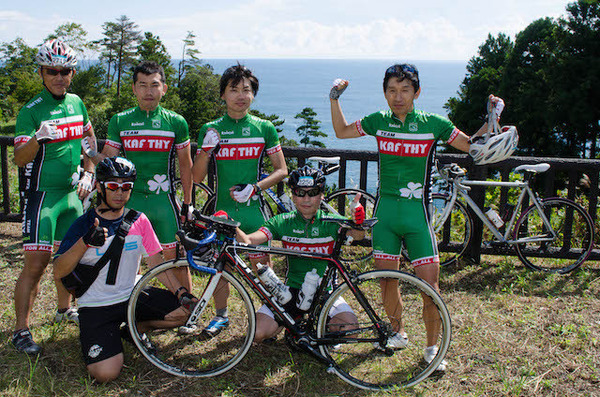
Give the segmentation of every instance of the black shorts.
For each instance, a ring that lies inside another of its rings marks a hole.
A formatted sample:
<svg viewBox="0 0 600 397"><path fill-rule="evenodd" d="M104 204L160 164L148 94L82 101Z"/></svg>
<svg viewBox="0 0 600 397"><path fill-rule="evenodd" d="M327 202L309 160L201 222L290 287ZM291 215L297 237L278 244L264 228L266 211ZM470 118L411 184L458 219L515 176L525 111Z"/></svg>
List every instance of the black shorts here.
<svg viewBox="0 0 600 397"><path fill-rule="evenodd" d="M127 321L127 301L112 305L97 307L83 307L79 309L80 342L84 361L87 365L105 360L122 352L123 348L121 340L120 325ZM178 301L174 294L167 290L152 287L147 289L147 293L140 295L140 309L136 315L137 321L163 320L166 315L180 306Z"/></svg>

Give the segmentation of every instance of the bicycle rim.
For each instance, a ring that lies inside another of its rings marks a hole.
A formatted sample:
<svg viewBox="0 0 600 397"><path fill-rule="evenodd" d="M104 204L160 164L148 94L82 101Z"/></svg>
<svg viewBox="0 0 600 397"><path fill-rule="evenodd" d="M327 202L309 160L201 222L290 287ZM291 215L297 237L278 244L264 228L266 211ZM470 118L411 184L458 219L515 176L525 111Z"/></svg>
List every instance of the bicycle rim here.
<svg viewBox="0 0 600 397"><path fill-rule="evenodd" d="M445 266L452 265L463 256L470 242L473 225L473 221L463 203L456 200L451 212L444 224L440 224L441 220L442 212L450 200L450 196L441 194L434 193L432 196L432 209L431 220L436 236L440 260L440 266Z"/></svg>
<svg viewBox="0 0 600 397"><path fill-rule="evenodd" d="M413 386L427 378L441 363L448 349L451 337L451 320L447 309L439 294L427 283L412 275L397 271L371 271L359 275L355 283L364 295L376 314L382 317L378 325L384 330L383 335L390 336L402 325L408 337L408 345L403 349L383 351L375 346L381 335L346 283L334 290L321 311L317 328L317 336L336 338L328 345L319 345L321 353L330 358L335 364L330 368L343 380L359 388L374 390L390 390ZM423 294L431 302L434 309L427 322L437 340L438 353L431 363L426 363L423 357L424 350L428 343L423 312ZM390 285L398 284L397 290L401 293L402 308L392 316L387 315L382 301L381 284L383 280ZM341 324L329 319L334 304L341 297L352 309L358 321ZM353 332L342 337L339 332L340 325Z"/></svg>
<svg viewBox="0 0 600 397"><path fill-rule="evenodd" d="M560 273L567 273L577 268L587 259L593 247L593 223L588 213L582 207L567 199L559 198L549 198L541 201L544 213L556 234L556 238L551 241L541 242L531 241L515 245L518 256L525 265L535 270ZM541 216L536 207L532 205L526 209L519 219L515 227L514 238L518 239L544 237L550 237L551 233L543 221Z"/></svg>
<svg viewBox="0 0 600 397"><path fill-rule="evenodd" d="M196 322L197 330L188 334L179 334L179 328L163 329L148 331L143 334L138 330L138 325L135 320L135 313L142 305L140 298L149 287L165 288L160 281L173 277L172 270L187 266L187 262L181 260L166 262L152 269L141 278L132 291L128 307L128 321L131 334L138 349L151 363L160 369L171 374L184 377L208 377L218 375L230 369L240 362L248 351L254 338L255 328L254 308L246 290L232 275L224 271L222 277L229 282L230 295L228 301L229 326L213 338L208 338L201 331L207 326L215 314L213 301L209 302ZM195 273L192 277L193 287L191 293L195 296L200 297L212 276L205 273ZM143 335L153 344L154 349L150 349L147 343L142 342Z"/></svg>
<svg viewBox="0 0 600 397"><path fill-rule="evenodd" d="M325 198L321 208L326 212L332 212L345 217L350 217L350 204L354 199L359 192L362 198L359 200L365 209L366 219L370 219L374 216L374 212L376 201L372 195L360 189L342 189L332 193ZM367 230L365 236L365 238L359 241L353 241L349 244L345 244L342 248L339 259L344 262L364 261L372 257L373 250L372 247L372 237L371 230Z"/></svg>

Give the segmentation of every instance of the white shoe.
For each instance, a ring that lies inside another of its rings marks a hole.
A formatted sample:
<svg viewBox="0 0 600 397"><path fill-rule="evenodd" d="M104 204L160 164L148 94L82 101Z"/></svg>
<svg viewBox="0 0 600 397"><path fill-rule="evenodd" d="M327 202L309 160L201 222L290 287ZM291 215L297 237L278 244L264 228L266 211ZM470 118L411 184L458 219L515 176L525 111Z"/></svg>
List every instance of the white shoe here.
<svg viewBox="0 0 600 397"><path fill-rule="evenodd" d="M79 324L78 313L77 308L75 307L70 307L63 313L61 313L57 311L55 315L54 320L55 323L59 323L65 321L72 322L78 324Z"/></svg>
<svg viewBox="0 0 600 397"><path fill-rule="evenodd" d="M405 348L408 344L408 338L406 333L395 333L390 337L389 337L386 344L385 348L396 349L400 349ZM373 344L377 349L382 349L378 341Z"/></svg>
<svg viewBox="0 0 600 397"><path fill-rule="evenodd" d="M428 364L432 362L436 356L438 352L438 347L434 345L434 346L427 347L424 352L424 359ZM436 369L436 371L445 371L446 369L447 364L446 360L442 360L441 362Z"/></svg>
<svg viewBox="0 0 600 397"><path fill-rule="evenodd" d="M196 333L198 329L197 325L193 324L190 326L180 326L178 329L178 334L181 335L187 335L191 334Z"/></svg>

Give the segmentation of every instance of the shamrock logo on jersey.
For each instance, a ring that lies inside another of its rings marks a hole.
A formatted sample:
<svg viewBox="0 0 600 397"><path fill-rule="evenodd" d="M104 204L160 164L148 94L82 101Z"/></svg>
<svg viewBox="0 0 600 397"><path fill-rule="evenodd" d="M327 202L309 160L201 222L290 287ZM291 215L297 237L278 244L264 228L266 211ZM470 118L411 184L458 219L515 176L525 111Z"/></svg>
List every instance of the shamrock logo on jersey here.
<svg viewBox="0 0 600 397"><path fill-rule="evenodd" d="M153 192L155 191L157 195L158 194L159 194L161 190L167 192L169 191L169 180L168 180L166 175L162 174L164 175L155 174L153 180L148 180L149 190Z"/></svg>
<svg viewBox="0 0 600 397"><path fill-rule="evenodd" d="M401 188L399 189L401 197L405 197L409 199L413 198L420 199L422 198L423 192L422 184L420 183L409 182L406 188Z"/></svg>

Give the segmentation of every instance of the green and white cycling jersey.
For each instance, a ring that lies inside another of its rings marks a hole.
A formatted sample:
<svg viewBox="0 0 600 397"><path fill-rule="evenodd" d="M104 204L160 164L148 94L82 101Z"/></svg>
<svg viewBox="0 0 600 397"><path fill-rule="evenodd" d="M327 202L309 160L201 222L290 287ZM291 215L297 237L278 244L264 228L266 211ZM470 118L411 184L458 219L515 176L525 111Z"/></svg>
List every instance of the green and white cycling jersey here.
<svg viewBox="0 0 600 397"><path fill-rule="evenodd" d="M340 228L337 223L322 221L325 213L319 209L311 220L307 220L297 211L277 215L268 220L259 230L265 234L269 240L281 240L284 248L307 252L331 254ZM288 256L287 285L293 288L301 288L306 274L315 268L322 278L327 265L327 261ZM327 213L327 217L336 216Z"/></svg>
<svg viewBox="0 0 600 397"><path fill-rule="evenodd" d="M279 139L274 125L269 121L248 114L237 121L226 114L221 118L203 125L199 132L198 142L202 143L207 131L212 129L217 132L220 138L220 150L215 154L216 162L216 198L216 209L227 211L235 219L241 221L244 225L244 220L239 218L233 211L240 208L249 206L259 208L259 200L250 199L247 203L238 203L231 198L229 188L237 184L248 184L257 183L264 154L271 155L281 150Z"/></svg>
<svg viewBox="0 0 600 397"><path fill-rule="evenodd" d="M362 135L371 135L376 137L379 151L379 196L390 196L405 199L416 199L421 200L427 197L429 188L432 160L435 153L435 145L438 140L452 142L460 132L449 120L441 116L420 111L414 110L407 115L404 123L394 116L392 110L388 110L371 114L356 122L357 131Z"/></svg>
<svg viewBox="0 0 600 397"><path fill-rule="evenodd" d="M183 149L190 144L188 124L182 116L174 112L158 106L154 111L146 112L137 107L124 111L113 116L109 124L106 144L113 148L122 149L126 157L136 165L137 177L133 192L148 194L164 194L172 191L172 184L175 178L175 150Z"/></svg>
<svg viewBox="0 0 600 397"><path fill-rule="evenodd" d="M15 128L15 147L23 144L31 139L44 121L54 121L59 132L59 137L40 146L37 154L33 161L27 164L24 168L25 184L24 191L71 191L79 178L77 168L80 164L82 134L92 128L86 108L80 98L73 94L66 94L65 99L55 99L49 91L45 89L23 107L18 115Z"/></svg>

